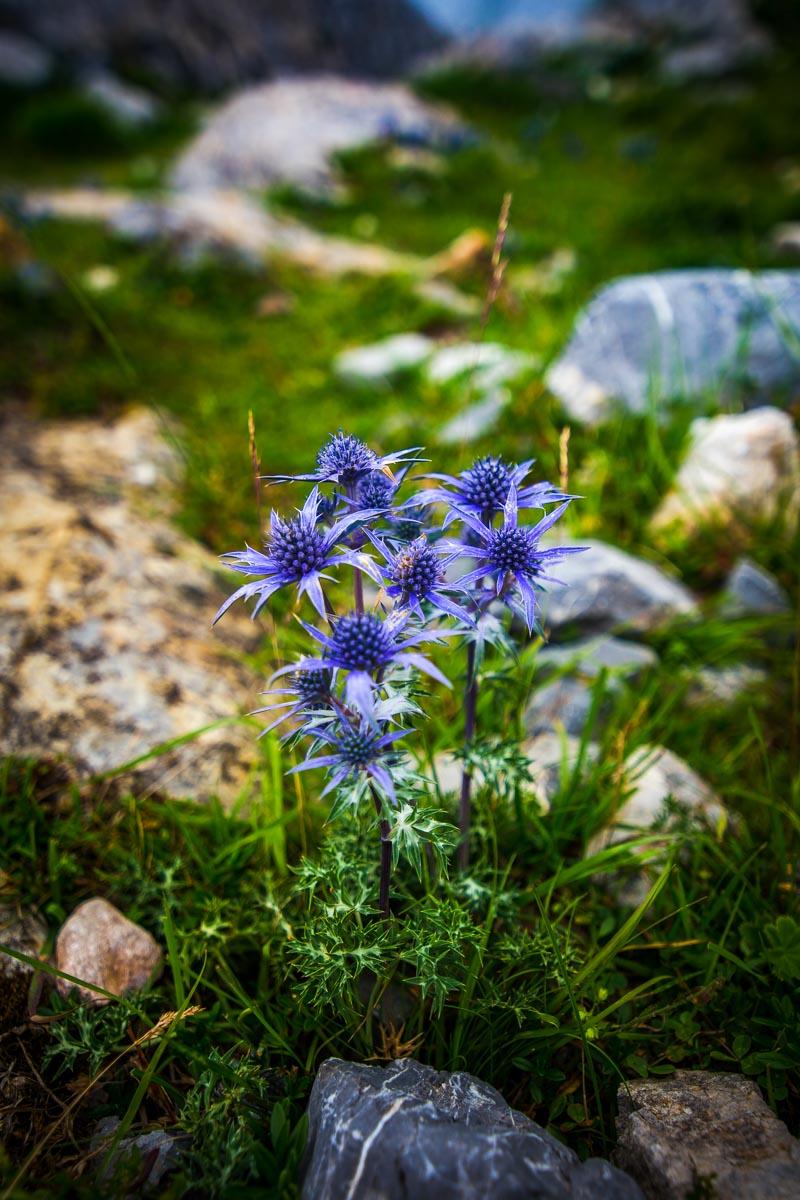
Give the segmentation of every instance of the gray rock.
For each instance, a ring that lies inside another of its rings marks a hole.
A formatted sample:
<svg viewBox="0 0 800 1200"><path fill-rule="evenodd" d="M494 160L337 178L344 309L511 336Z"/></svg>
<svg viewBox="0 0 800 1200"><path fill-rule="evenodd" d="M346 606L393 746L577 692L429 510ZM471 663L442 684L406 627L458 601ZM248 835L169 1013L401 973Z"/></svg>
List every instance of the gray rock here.
<svg viewBox="0 0 800 1200"><path fill-rule="evenodd" d="M106 1164L106 1155L120 1122L118 1117L108 1117L99 1122L91 1140L91 1149L97 1156L99 1180L106 1185L113 1181L118 1172L125 1172L124 1179L130 1179L136 1190L128 1195L148 1194L161 1184L168 1174L179 1167L182 1154L190 1145L189 1137L161 1129L156 1129L140 1134L122 1138Z"/></svg>
<svg viewBox="0 0 800 1200"><path fill-rule="evenodd" d="M654 530L676 527L687 535L705 524L731 526L756 521L770 521L780 514L789 525L795 525L800 504L800 442L789 414L765 405L744 413L718 416L694 421L691 427L688 449L672 489L655 512L651 523Z"/></svg>
<svg viewBox="0 0 800 1200"><path fill-rule="evenodd" d="M121 55L132 69L179 87L214 93L283 71L327 70L344 74L394 77L407 71L419 55L436 50L445 40L410 0L382 0L380 7L368 0L303 0L302 4L287 5L284 0L225 0L223 21L218 0L184 0L166 5L160 0L138 0L134 3L104 0L70 0L68 21L62 0L3 0L3 14L10 24L46 45L68 67L109 66Z"/></svg>
<svg viewBox="0 0 800 1200"><path fill-rule="evenodd" d="M150 411L133 411L113 423L91 420L38 423L7 410L0 440L0 613L3 671L0 680L0 753L66 760L79 779L115 770L171 740L234 717L255 702L254 681L240 658L259 644L259 629L242 610L231 613L212 632L210 618L236 581L223 578L216 556L178 532L171 521L181 460ZM172 795L233 801L247 782L256 757L251 732L242 724L224 724L138 766L125 781L137 790L167 787Z"/></svg>
<svg viewBox="0 0 800 1200"><path fill-rule="evenodd" d="M392 336L378 342L341 352L334 361L334 371L345 382L358 385L368 385L385 384L405 373L414 370L430 357L434 349L433 340L419 333L410 332Z"/></svg>
<svg viewBox="0 0 800 1200"><path fill-rule="evenodd" d="M653 565L599 540L578 543L587 547L584 553L571 555L555 567L555 575L564 586L550 585L550 591L542 596L542 619L545 627L554 630L572 624L593 632L626 629L648 632L676 618L697 616L698 608L689 590Z"/></svg>
<svg viewBox="0 0 800 1200"><path fill-rule="evenodd" d="M730 705L749 693L767 686L769 679L767 672L759 668L746 664L737 664L730 666L715 668L709 667L703 668L693 676L686 694L686 701L692 707L700 708L715 705Z"/></svg>
<svg viewBox="0 0 800 1200"><path fill-rule="evenodd" d="M678 1070L672 1077L631 1081L619 1089L618 1144L613 1159L636 1178L649 1200L684 1200L701 1195L720 1200L795 1200L800 1193L800 1145L767 1105L754 1081L731 1073Z"/></svg>
<svg viewBox="0 0 800 1200"><path fill-rule="evenodd" d="M540 648L537 657L537 668L545 677L553 672L571 672L537 688L529 700L524 717L525 730L532 736L542 732L563 730L568 734L580 737L583 733L594 700L591 682L597 679L602 671L606 673L604 694L601 698L598 715L601 720L607 715L609 696L621 687L624 680L635 678L658 663L658 656L649 647L614 637L585 638L565 645L550 645Z"/></svg>
<svg viewBox="0 0 800 1200"><path fill-rule="evenodd" d="M86 94L110 114L120 124L135 128L152 123L158 117L160 105L154 96L143 89L124 82L108 72L94 72L83 81L83 89Z"/></svg>
<svg viewBox="0 0 800 1200"><path fill-rule="evenodd" d="M547 730L523 742L521 749L528 759L536 797L544 811L548 810L552 800L562 787L564 780L570 778L578 765L579 758L583 753L585 765L592 765L597 760L598 748L595 742L582 746L580 738Z"/></svg>
<svg viewBox="0 0 800 1200"><path fill-rule="evenodd" d="M289 184L311 193L330 193L337 182L332 160L336 154L387 137L407 137L439 144L463 137L463 129L449 110L423 102L406 85L350 81L336 76L306 76L282 79L236 92L216 111L180 157L171 175L175 186L184 189L264 188L278 183Z"/></svg>
<svg viewBox="0 0 800 1200"><path fill-rule="evenodd" d="M411 1060L397 1061L384 1068L329 1059L321 1065L309 1102L309 1135L300 1175L302 1200L332 1200L345 1196L352 1200L409 1200L528 1200L534 1196L549 1200L580 1196L582 1200L640 1200L641 1191L631 1179L601 1159L580 1163L576 1155L524 1115L509 1108L499 1092L468 1074L441 1072Z"/></svg>
<svg viewBox="0 0 800 1200"><path fill-rule="evenodd" d="M727 818L726 810L707 783L687 763L665 747L644 745L630 754L623 765L628 795L608 827L600 832L590 843L589 852L594 853L606 846L620 842L661 825L667 834L674 825L672 818L665 819L668 801L697 824L705 824L714 829L724 828Z"/></svg>
<svg viewBox="0 0 800 1200"><path fill-rule="evenodd" d="M771 239L774 250L779 254L794 260L800 259L800 222L790 222L779 225L774 231Z"/></svg>
<svg viewBox="0 0 800 1200"><path fill-rule="evenodd" d="M536 689L526 707L523 719L526 732L532 737L542 732L564 730L567 734L579 737L583 732L591 709L593 697L591 686L579 679L564 677Z"/></svg>
<svg viewBox="0 0 800 1200"><path fill-rule="evenodd" d="M118 996L142 990L159 974L162 964L162 951L151 934L127 918L117 909L102 898L93 898L80 904L66 920L57 937L55 955L56 966L61 971ZM57 990L65 997L75 993L85 1002L103 1006L110 1001L100 993L77 985L59 977L56 982Z"/></svg>
<svg viewBox="0 0 800 1200"><path fill-rule="evenodd" d="M34 972L32 967L0 952L0 1033L27 1020L29 991ZM47 936L46 926L31 912L20 912L8 905L2 905L0 909L0 942L19 952L36 959L40 956Z"/></svg>
<svg viewBox="0 0 800 1200"><path fill-rule="evenodd" d="M709 269L672 271L621 278L602 288L581 315L566 350L549 371L546 381L573 419L597 424L608 415L615 399L632 411L644 411L653 384L657 396L691 395L740 382L753 388L759 398L772 389L788 389L800 383L800 362L791 343L800 330L800 271L750 273L736 270Z"/></svg>
<svg viewBox="0 0 800 1200"><path fill-rule="evenodd" d="M658 656L650 646L611 636L579 639L562 645L546 645L540 648L537 655L536 666L542 670L557 670L572 669L583 678L594 679L604 670L611 676L627 679L635 678L658 664Z"/></svg>
<svg viewBox="0 0 800 1200"><path fill-rule="evenodd" d="M791 602L785 591L773 576L748 558L742 557L737 561L726 582L720 607L721 615L734 618L746 616L779 616L791 611Z"/></svg>
<svg viewBox="0 0 800 1200"><path fill-rule="evenodd" d="M7 86L23 88L32 88L40 86L48 80L53 68L53 59L49 51L28 37L2 29L0 33L0 83Z"/></svg>

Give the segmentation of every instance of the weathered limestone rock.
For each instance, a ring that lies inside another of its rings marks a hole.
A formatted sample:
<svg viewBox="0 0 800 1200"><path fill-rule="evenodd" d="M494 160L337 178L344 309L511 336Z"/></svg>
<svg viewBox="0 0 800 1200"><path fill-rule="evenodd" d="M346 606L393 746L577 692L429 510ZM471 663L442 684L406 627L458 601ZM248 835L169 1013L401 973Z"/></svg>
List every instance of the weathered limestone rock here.
<svg viewBox="0 0 800 1200"><path fill-rule="evenodd" d="M391 336L380 341L346 350L340 353L334 362L334 371L345 382L359 386L372 386L386 384L401 375L417 368L430 357L435 345L431 339L420 333L410 332Z"/></svg>
<svg viewBox="0 0 800 1200"><path fill-rule="evenodd" d="M159 973L162 965L162 952L152 935L127 918L117 909L102 898L94 898L81 903L67 919L56 938L55 965L61 971L98 986L118 996L137 991L147 986ZM75 992L85 1002L100 1005L110 1002L99 993L58 978L55 983L58 990L65 997Z"/></svg>
<svg viewBox="0 0 800 1200"><path fill-rule="evenodd" d="M582 750L580 738L552 731L544 731L525 741L521 748L528 759L536 797L544 811L548 811L552 800L562 786L562 781L569 778L575 770ZM599 747L594 743L590 743L583 748L585 766L596 762Z"/></svg>
<svg viewBox="0 0 800 1200"><path fill-rule="evenodd" d="M796 520L800 495L800 442L789 415L773 407L760 407L744 414L722 415L693 422L688 450L671 491L654 514L652 525L655 530L676 526L688 533L709 522L728 525L737 521L769 520L784 512L789 520Z"/></svg>
<svg viewBox="0 0 800 1200"><path fill-rule="evenodd" d="M545 645L539 649L536 661L537 668L543 671L553 669L562 670L570 667L581 678L596 679L604 669L610 677L633 679L658 664L658 656L652 648L637 642L611 636L586 638L559 645Z"/></svg>
<svg viewBox="0 0 800 1200"><path fill-rule="evenodd" d="M18 33L2 30L0 34L0 84L17 88L37 88L47 81L53 69L53 59L49 52L35 41Z"/></svg>
<svg viewBox="0 0 800 1200"><path fill-rule="evenodd" d="M464 129L450 110L421 101L406 85L347 80L333 75L307 76L281 79L235 92L211 117L179 159L172 173L172 183L180 189L263 188L278 183L287 183L309 192L328 193L335 185L335 176L331 161L337 153L388 137L441 145L456 144L464 138Z"/></svg>
<svg viewBox="0 0 800 1200"><path fill-rule="evenodd" d="M756 395L759 401L772 390L796 387L800 379L800 365L787 330L800 331L800 271L750 273L743 271L713 269L672 271L621 278L602 288L579 318L568 346L548 373L548 384L573 419L595 424L607 416L615 399L632 411L644 411L653 384L658 396L689 395L742 382L745 397Z"/></svg>
<svg viewBox="0 0 800 1200"><path fill-rule="evenodd" d="M553 630L573 623L588 632L609 631L626 628L645 633L678 617L695 616L698 610L691 593L681 584L653 565L601 541L580 541L587 548L584 553L571 555L558 565L555 573L564 586L550 585L550 589L541 599L544 627Z"/></svg>
<svg viewBox="0 0 800 1200"><path fill-rule="evenodd" d="M0 1033L25 1021L27 1014L27 1005L29 990L33 974L33 968L20 961L0 952ZM0 942L19 952L38 959L42 951L47 934L46 926L32 913L18 911L10 906L0 906Z"/></svg>
<svg viewBox="0 0 800 1200"><path fill-rule="evenodd" d="M718 1200L794 1200L800 1193L800 1145L767 1105L754 1081L730 1073L679 1070L667 1078L633 1080L619 1089L618 1144L613 1160L635 1177L649 1200L684 1200L701 1195Z"/></svg>
<svg viewBox="0 0 800 1200"><path fill-rule="evenodd" d="M495 1089L468 1074L439 1072L412 1060L397 1061L384 1068L329 1059L320 1067L309 1102L309 1135L301 1171L302 1200L344 1197L354 1200L500 1200L523 1200L538 1196L558 1200L574 1197L588 1200L640 1200L641 1192L632 1179L599 1158L581 1163L575 1154L527 1117L511 1109Z"/></svg>
<svg viewBox="0 0 800 1200"><path fill-rule="evenodd" d="M254 706L253 677L230 652L252 650L258 643L258 627L236 612L212 633L209 622L225 594L216 557L178 532L170 522L172 480L178 476L177 458L150 412L138 410L110 424L94 421L33 423L19 413L7 413L0 444L0 650L0 753L65 758L80 778L111 771L162 744ZM232 800L244 785L255 758L251 730L231 723L141 765L131 777L136 788L165 786L173 795Z"/></svg>
<svg viewBox="0 0 800 1200"><path fill-rule="evenodd" d="M107 1117L98 1123L91 1141L91 1148L95 1153L100 1181L107 1186L119 1172L129 1172L136 1181L137 1194L148 1194L158 1187L169 1174L180 1166L182 1154L191 1144L187 1135L176 1134L166 1129L154 1129L148 1132L122 1138L106 1166L105 1156L120 1122L118 1117Z"/></svg>

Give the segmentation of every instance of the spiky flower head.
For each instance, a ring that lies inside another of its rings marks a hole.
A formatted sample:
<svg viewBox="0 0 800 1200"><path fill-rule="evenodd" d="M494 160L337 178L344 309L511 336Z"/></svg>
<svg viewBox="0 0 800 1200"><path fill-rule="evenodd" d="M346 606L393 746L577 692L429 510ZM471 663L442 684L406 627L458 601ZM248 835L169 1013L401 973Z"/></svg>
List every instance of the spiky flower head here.
<svg viewBox="0 0 800 1200"><path fill-rule="evenodd" d="M356 500L360 509L375 509L380 510L390 507L394 498L398 484L383 471L372 470L358 481L356 493Z"/></svg>
<svg viewBox="0 0 800 1200"><path fill-rule="evenodd" d="M285 667L274 674L275 678L295 670L307 671L321 667L346 673L344 695L348 704L372 718L375 712L376 693L386 673L393 668L414 667L449 687L449 680L416 648L422 643L442 640L450 632L430 629L408 634L405 628L410 617L407 612L392 613L384 619L371 612L349 612L333 621L331 632L327 633L304 622L303 626L321 645L321 657L307 659L292 667Z"/></svg>
<svg viewBox="0 0 800 1200"><path fill-rule="evenodd" d="M512 489L516 490L517 508L533 508L564 501L571 498L547 482L523 485L523 481L530 471L534 460L528 460L520 464L507 464L500 457L488 455L478 459L467 469L457 476L432 473L428 478L439 480L446 486L425 490L417 499L418 503L426 505L443 504L449 508L444 521L445 526L458 519L460 513L472 514L489 523L504 507Z"/></svg>
<svg viewBox="0 0 800 1200"><path fill-rule="evenodd" d="M396 794L391 772L392 764L391 749L395 742L406 735L409 730L394 730L388 733L385 728L362 717L352 719L342 715L334 724L314 730L317 743L328 749L327 753L313 756L291 769L291 773L322 767L329 771L330 778L323 792L322 797L349 779L364 777L373 781L392 803L396 803Z"/></svg>
<svg viewBox="0 0 800 1200"><path fill-rule="evenodd" d="M286 482L292 480L305 480L319 483L332 482L342 485L352 498L358 482L371 473L384 471L396 464L408 464L419 460L415 456L420 447L414 447L380 457L358 437L340 431L330 437L317 454L315 472L290 476L285 475L265 477L273 482Z"/></svg>
<svg viewBox="0 0 800 1200"><path fill-rule="evenodd" d="M287 520L272 512L269 533L264 553L247 546L245 550L223 554L222 561L241 574L261 577L236 590L221 607L214 618L215 623L237 599L257 598L253 613L253 618L274 593L284 586L296 585L300 595L307 594L320 615L326 617L325 600L320 580L324 572L330 567L347 563L380 579L369 559L349 549L336 549L336 545L356 521L363 518L363 514L350 513L326 529L318 525L321 498L316 486L297 516Z"/></svg>
<svg viewBox="0 0 800 1200"><path fill-rule="evenodd" d="M284 721L295 716L307 717L313 719L314 715L331 710L333 703L332 693L333 683L333 673L330 669L318 666L308 670L293 669L288 686L280 689L269 689L266 693L272 702L255 710L250 715L274 712L279 714L258 735L262 737ZM286 697L278 701L274 697Z"/></svg>
<svg viewBox="0 0 800 1200"><path fill-rule="evenodd" d="M548 574L550 566L568 555L582 551L583 547L542 547L541 538L563 514L571 501L567 499L535 525L528 527L518 525L517 490L512 486L503 510L503 523L498 528L465 511L460 516L477 537L477 542L468 546L464 552L479 561L479 566L459 581L465 587L490 578L494 581L494 596L501 599L524 619L530 633L536 625L535 595L547 580L552 582Z"/></svg>
<svg viewBox="0 0 800 1200"><path fill-rule="evenodd" d="M463 553L461 548L454 550L432 545L423 533L394 551L381 538L369 531L369 538L383 557L385 564L382 569L386 594L395 599L398 609L409 609L424 618L423 604L427 602L440 611L471 624L472 619L468 611L451 600L446 593L461 590L458 584L448 585L445 568Z"/></svg>

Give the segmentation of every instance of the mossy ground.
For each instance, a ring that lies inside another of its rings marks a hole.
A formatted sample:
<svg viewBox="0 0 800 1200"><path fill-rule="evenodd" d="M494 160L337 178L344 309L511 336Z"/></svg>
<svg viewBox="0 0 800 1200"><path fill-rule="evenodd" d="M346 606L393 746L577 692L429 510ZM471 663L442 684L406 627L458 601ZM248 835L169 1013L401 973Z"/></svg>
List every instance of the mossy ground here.
<svg viewBox="0 0 800 1200"><path fill-rule="evenodd" d="M585 496L571 517L575 534L599 536L668 565L700 590L706 620L659 634L660 667L642 686L618 695L596 766L565 780L546 818L487 789L480 795L472 882L396 872L394 921L375 920L372 822L326 830L313 786L282 783L278 744L267 742L262 766L237 811L128 796L121 785L74 788L34 764L6 763L1 779L0 884L3 893L40 906L53 930L79 900L99 892L157 932L169 955L165 978L148 996L91 1012L44 995L35 1031L1 1041L19 1090L0 1093L0 1116L17 1105L5 1147L16 1164L37 1153L8 1195L92 1195L93 1161L85 1163L88 1133L99 1116L118 1115L135 1128L155 1121L191 1132L193 1151L185 1172L164 1195L291 1195L302 1134L301 1109L317 1063L327 1054L382 1059L410 1050L440 1067L472 1069L582 1152L608 1152L619 1080L685 1064L751 1073L796 1132L800 1113L798 834L798 661L789 636L796 622L721 621L712 594L741 547L713 533L692 545L652 544L646 521L674 472L694 408L677 405L665 419L621 417L595 433L572 428L571 484ZM798 213L800 108L795 59L783 45L771 66L742 81L665 89L643 64L621 64L606 87L596 68L562 62L544 84L463 75L431 82L427 90L453 99L483 137L444 161L440 171L394 165L385 147L349 155L342 165L349 198L326 205L285 194L274 200L319 228L429 255L472 226L492 234L503 192L513 192L508 289L491 313L486 336L549 358L560 348L578 309L598 284L626 272L699 265L773 266L770 230ZM329 370L338 350L412 328L476 334L475 322L455 322L415 297L404 279L320 279L283 263L255 272L215 263L181 268L162 249L120 242L96 227L47 221L24 231L28 249L57 280L43 296L27 292L9 261L0 279L0 390L48 415L107 413L136 402L154 404L179 418L188 464L180 518L186 530L221 551L255 536L246 415L253 410L263 468L304 469L324 435L342 425L381 447L429 442L460 396L413 380L380 392L348 391ZM631 915L593 878L600 863L582 861L588 840L618 800L620 758L643 741L670 746L712 784L736 818L728 836L692 835L659 874L648 902ZM56 155L64 97L19 101L6 131L4 179L17 182L96 180L115 186L153 186L192 115L180 104L150 145L93 140L73 108L66 116L85 130L79 153ZM557 476L563 415L534 372L484 449L538 459L543 476ZM744 660L767 667L769 686L729 708L685 709L685 668ZM514 742L525 691L536 675L532 648L517 672L486 687L480 717L486 734ZM798 542L779 524L750 531L748 550L797 594ZM575 251L575 268L552 295L527 294L514 277L562 246ZM437 695L424 737L428 751L450 747L458 703ZM161 1013L202 1005L158 1042L133 1044ZM378 1002L388 980L407 988L411 1007L392 1023ZM101 263L119 272L116 287L93 294L86 273ZM292 299L285 314L259 317L259 298L278 290ZM458 283L477 297L486 293L486 264L476 264ZM119 1054L121 1058L72 1109L83 1088ZM466 462L466 449L435 465L450 470Z"/></svg>

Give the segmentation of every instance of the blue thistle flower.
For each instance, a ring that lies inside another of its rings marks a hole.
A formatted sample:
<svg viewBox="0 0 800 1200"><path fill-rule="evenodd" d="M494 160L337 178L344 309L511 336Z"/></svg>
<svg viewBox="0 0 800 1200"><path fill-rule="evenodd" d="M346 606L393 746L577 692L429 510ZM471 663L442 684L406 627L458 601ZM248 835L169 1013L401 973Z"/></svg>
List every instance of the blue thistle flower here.
<svg viewBox="0 0 800 1200"><path fill-rule="evenodd" d="M377 536L368 530L368 536L385 560L386 565L382 569L386 594L395 599L398 609L409 609L424 620L422 604L427 602L439 610L468 624L473 624L473 619L467 610L457 604L446 595L447 591L462 590L459 585L449 585L446 579L445 568L465 552L463 548L447 549L431 545L423 533L394 552Z"/></svg>
<svg viewBox="0 0 800 1200"><path fill-rule="evenodd" d="M390 771L391 760L386 757L394 743L407 734L410 730L396 730L387 733L362 717L355 722L342 716L334 726L314 730L317 740L330 748L328 753L312 757L292 768L289 774L319 767L327 768L330 773L329 781L321 794L323 797L346 780L363 775L370 777L380 788L392 803L396 805L396 794Z"/></svg>
<svg viewBox="0 0 800 1200"><path fill-rule="evenodd" d="M399 482L380 470L373 470L359 480L356 489L355 501L360 509L374 509L379 510L391 507Z"/></svg>
<svg viewBox="0 0 800 1200"><path fill-rule="evenodd" d="M288 688L271 689L265 694L271 697L281 696L289 699L277 701L254 710L250 715L254 715L282 710L262 731L258 736L262 737L286 720L298 715L312 716L333 709L332 689L333 685L333 673L331 669L318 667L307 671L295 669Z"/></svg>
<svg viewBox="0 0 800 1200"><path fill-rule="evenodd" d="M446 504L450 510L443 521L446 528L463 512L475 515L490 524L495 515L503 510L512 488L516 491L518 508L533 508L570 499L567 495L547 482L521 486L535 460L529 460L517 465L506 464L499 456L486 456L475 461L472 466L457 476L432 473L426 478L438 480L448 485L423 491L417 498L417 503L425 505Z"/></svg>
<svg viewBox="0 0 800 1200"><path fill-rule="evenodd" d="M320 580L328 568L346 563L369 574L380 584L380 576L369 558L346 549L336 550L336 545L355 522L364 519L365 513L351 513L338 520L328 529L318 527L321 498L315 486L297 517L285 520L275 513L271 513L270 534L263 553L248 546L244 551L230 552L221 556L226 565L243 575L257 575L262 577L237 589L219 609L214 619L214 624L237 599L258 598L251 616L256 615L273 594L282 587L297 584L299 595L307 594L318 613L325 619L327 610Z"/></svg>
<svg viewBox="0 0 800 1200"><path fill-rule="evenodd" d="M580 552L583 547L565 547L543 548L539 544L541 538L565 512L571 501L567 499L533 526L527 527L518 525L518 505L516 487L511 487L503 511L503 523L498 528L486 523L471 513L461 512L461 518L478 538L478 543L464 548L464 553L480 561L481 565L458 581L464 588L491 576L495 578L495 596L501 599L523 618L529 633L535 628L535 592L542 589L542 582L557 582L547 575L550 565L570 554ZM512 588L516 588L521 604L515 597Z"/></svg>
<svg viewBox="0 0 800 1200"><path fill-rule="evenodd" d="M371 612L351 612L333 620L330 635L302 621L303 627L323 646L320 658L310 658L276 672L273 679L290 672L332 668L346 673L344 693L347 704L372 717L375 710L375 691L388 668L412 666L449 687L449 681L438 668L416 649L422 642L442 640L450 631L419 631L406 636L404 632L410 613L393 613L384 619Z"/></svg>
<svg viewBox="0 0 800 1200"><path fill-rule="evenodd" d="M395 464L420 461L413 457L422 447L415 447L379 457L362 441L353 435L340 431L329 438L317 455L316 470L310 473L295 475L285 475L265 477L275 482L287 482L293 480L304 480L318 483L331 482L340 484L353 490L358 482L371 473L383 471Z"/></svg>

